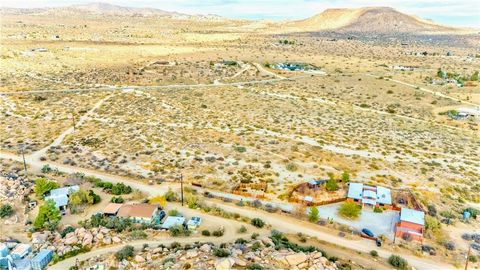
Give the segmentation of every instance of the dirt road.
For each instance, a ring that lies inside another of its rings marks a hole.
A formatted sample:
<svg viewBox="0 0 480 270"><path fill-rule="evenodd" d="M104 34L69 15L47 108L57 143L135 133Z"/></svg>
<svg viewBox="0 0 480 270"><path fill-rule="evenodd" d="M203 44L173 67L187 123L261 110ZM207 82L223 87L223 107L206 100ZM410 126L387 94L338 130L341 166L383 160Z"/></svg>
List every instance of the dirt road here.
<svg viewBox="0 0 480 270"><path fill-rule="evenodd" d="M262 211L250 208L242 207L205 199L206 202L220 206L226 211L235 212L241 215L253 218L257 217L262 219L276 229L288 233L301 233L350 249L363 252L368 252L371 250L377 250L380 257L387 258L392 254L392 252L377 248L372 241L364 240L351 240L324 232L319 229L318 225L296 219L292 217ZM120 177L92 170L64 165L50 162L32 161L29 164L31 169L36 170L40 170L42 166L47 164L61 171L68 173L80 172L116 183L120 182L127 183L133 187L151 196L158 195L163 195L169 188L178 189L178 183L164 183L160 185L153 186L130 179L124 177ZM427 270L436 269L454 269L449 265L409 255L402 255L409 263L417 269L423 269ZM16 155L2 152L0 152L0 158L16 160L21 162L22 158ZM190 243L196 241L192 238L188 238ZM93 256L85 254L86 258ZM64 268L54 268L57 269L66 269ZM102 252L94 250L94 252ZM76 259L77 257L71 258Z"/></svg>
<svg viewBox="0 0 480 270"><path fill-rule="evenodd" d="M241 234L237 233L237 229L244 225L247 227L248 233L256 232L264 236L267 232L264 230L259 230L252 226L233 220L221 218L216 216L210 215L178 205L174 205L172 206L187 217L198 216L202 218L209 228L225 227L224 235L220 237L207 237L203 236L198 232L197 234L184 238L180 238L168 237L156 239L135 241L120 245L110 246L109 247L96 249L89 252L62 261L48 268L50 270L64 270L75 265L77 259L81 261L87 260L93 257L117 252L119 250L127 244L132 246L136 249L142 248L144 244L148 244L151 247L155 247L161 244L168 246L173 242L177 242L181 244L191 244L195 242L208 242L218 244L235 241L239 237L245 237L245 234Z"/></svg>

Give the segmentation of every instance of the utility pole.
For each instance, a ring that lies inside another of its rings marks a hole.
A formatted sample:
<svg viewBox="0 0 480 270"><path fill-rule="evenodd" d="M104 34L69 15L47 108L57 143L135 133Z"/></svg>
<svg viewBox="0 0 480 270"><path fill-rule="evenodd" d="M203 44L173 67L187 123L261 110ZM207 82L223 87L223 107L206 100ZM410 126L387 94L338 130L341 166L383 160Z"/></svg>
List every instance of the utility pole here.
<svg viewBox="0 0 480 270"><path fill-rule="evenodd" d="M183 189L183 174L180 174L181 188L181 200L182 206L184 206L184 202Z"/></svg>
<svg viewBox="0 0 480 270"><path fill-rule="evenodd" d="M469 255L470 257L471 251L471 245L469 245L469 248L466 256L465 269L466 270L468 269Z"/></svg>
<svg viewBox="0 0 480 270"><path fill-rule="evenodd" d="M75 125L76 127L75 119L75 115L73 110L72 109L72 114L73 128L74 133L75 131Z"/></svg>
<svg viewBox="0 0 480 270"><path fill-rule="evenodd" d="M25 147L23 144L21 147L23 162L25 174L25 177L27 177L27 167L24 153L25 149Z"/></svg>

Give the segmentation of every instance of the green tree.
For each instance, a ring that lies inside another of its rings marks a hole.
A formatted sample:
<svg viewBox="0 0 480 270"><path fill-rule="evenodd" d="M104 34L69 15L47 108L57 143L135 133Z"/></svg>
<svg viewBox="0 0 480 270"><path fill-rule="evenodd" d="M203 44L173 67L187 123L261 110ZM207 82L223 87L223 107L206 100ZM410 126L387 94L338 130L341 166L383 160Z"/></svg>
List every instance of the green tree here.
<svg viewBox="0 0 480 270"><path fill-rule="evenodd" d="M59 188L59 186L56 182L48 180L49 179L43 178L39 178L35 180L35 184L34 191L38 197L41 197L51 190L54 189Z"/></svg>
<svg viewBox="0 0 480 270"><path fill-rule="evenodd" d="M326 190L330 192L337 190L338 186L337 183L338 182L334 179L333 174L328 176L331 177L327 180L326 185Z"/></svg>
<svg viewBox="0 0 480 270"><path fill-rule="evenodd" d="M401 257L397 255L391 255L388 260L388 261L390 264L391 265L397 269L401 270L405 270L408 269L408 262L404 259Z"/></svg>
<svg viewBox="0 0 480 270"><path fill-rule="evenodd" d="M10 217L13 213L13 207L9 204L4 204L0 206L0 218Z"/></svg>
<svg viewBox="0 0 480 270"><path fill-rule="evenodd" d="M314 206L310 208L309 219L310 222L317 222L319 219L319 212L318 208Z"/></svg>
<svg viewBox="0 0 480 270"><path fill-rule="evenodd" d="M128 245L124 247L115 254L115 256L117 259L117 260L121 261L128 258L133 256L134 254L134 247L129 245Z"/></svg>
<svg viewBox="0 0 480 270"><path fill-rule="evenodd" d="M167 192L166 192L164 196L167 201L169 202L176 201L177 198L176 195L170 187Z"/></svg>
<svg viewBox="0 0 480 270"><path fill-rule="evenodd" d="M49 199L39 208L39 212L34 222L34 227L38 229L43 228L49 228L47 229L55 228L61 218L60 212L58 208L56 206L54 201L50 199Z"/></svg>
<svg viewBox="0 0 480 270"><path fill-rule="evenodd" d="M474 81L478 81L479 79L479 71L475 71L472 75L470 79L470 80Z"/></svg>
<svg viewBox="0 0 480 270"><path fill-rule="evenodd" d="M254 218L251 220L251 224L256 227L258 228L262 228L265 224L263 220L259 218Z"/></svg>
<svg viewBox="0 0 480 270"><path fill-rule="evenodd" d="M340 207L338 211L339 211L340 215L341 215L348 218L356 218L360 215L361 211L361 206L357 205L355 202L345 201Z"/></svg>
<svg viewBox="0 0 480 270"><path fill-rule="evenodd" d="M350 180L350 174L346 171L344 171L341 176L342 181L345 183L349 182Z"/></svg>

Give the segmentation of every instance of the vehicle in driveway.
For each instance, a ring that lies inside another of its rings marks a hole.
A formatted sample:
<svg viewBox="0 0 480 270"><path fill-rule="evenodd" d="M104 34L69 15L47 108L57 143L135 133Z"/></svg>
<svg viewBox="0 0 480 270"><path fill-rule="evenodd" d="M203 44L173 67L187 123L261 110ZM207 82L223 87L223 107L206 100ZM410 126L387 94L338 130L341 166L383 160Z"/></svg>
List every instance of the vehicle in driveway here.
<svg viewBox="0 0 480 270"><path fill-rule="evenodd" d="M369 237L375 237L373 233L374 232L372 232L368 229L367 228L363 228L362 231L362 233Z"/></svg>
<svg viewBox="0 0 480 270"><path fill-rule="evenodd" d="M381 247L382 245L382 243L380 239L377 239L376 241L376 245L377 247Z"/></svg>

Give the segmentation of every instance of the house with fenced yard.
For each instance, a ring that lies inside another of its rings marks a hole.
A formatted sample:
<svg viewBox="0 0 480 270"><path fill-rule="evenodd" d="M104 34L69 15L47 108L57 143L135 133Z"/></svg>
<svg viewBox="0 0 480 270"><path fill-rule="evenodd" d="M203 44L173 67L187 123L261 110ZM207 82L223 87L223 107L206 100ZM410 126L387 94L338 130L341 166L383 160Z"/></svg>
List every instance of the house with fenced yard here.
<svg viewBox="0 0 480 270"><path fill-rule="evenodd" d="M347 195L347 201L351 201L356 203L360 205L367 205L392 209L392 200L391 189L380 186L369 186L362 183L349 183L349 187Z"/></svg>

